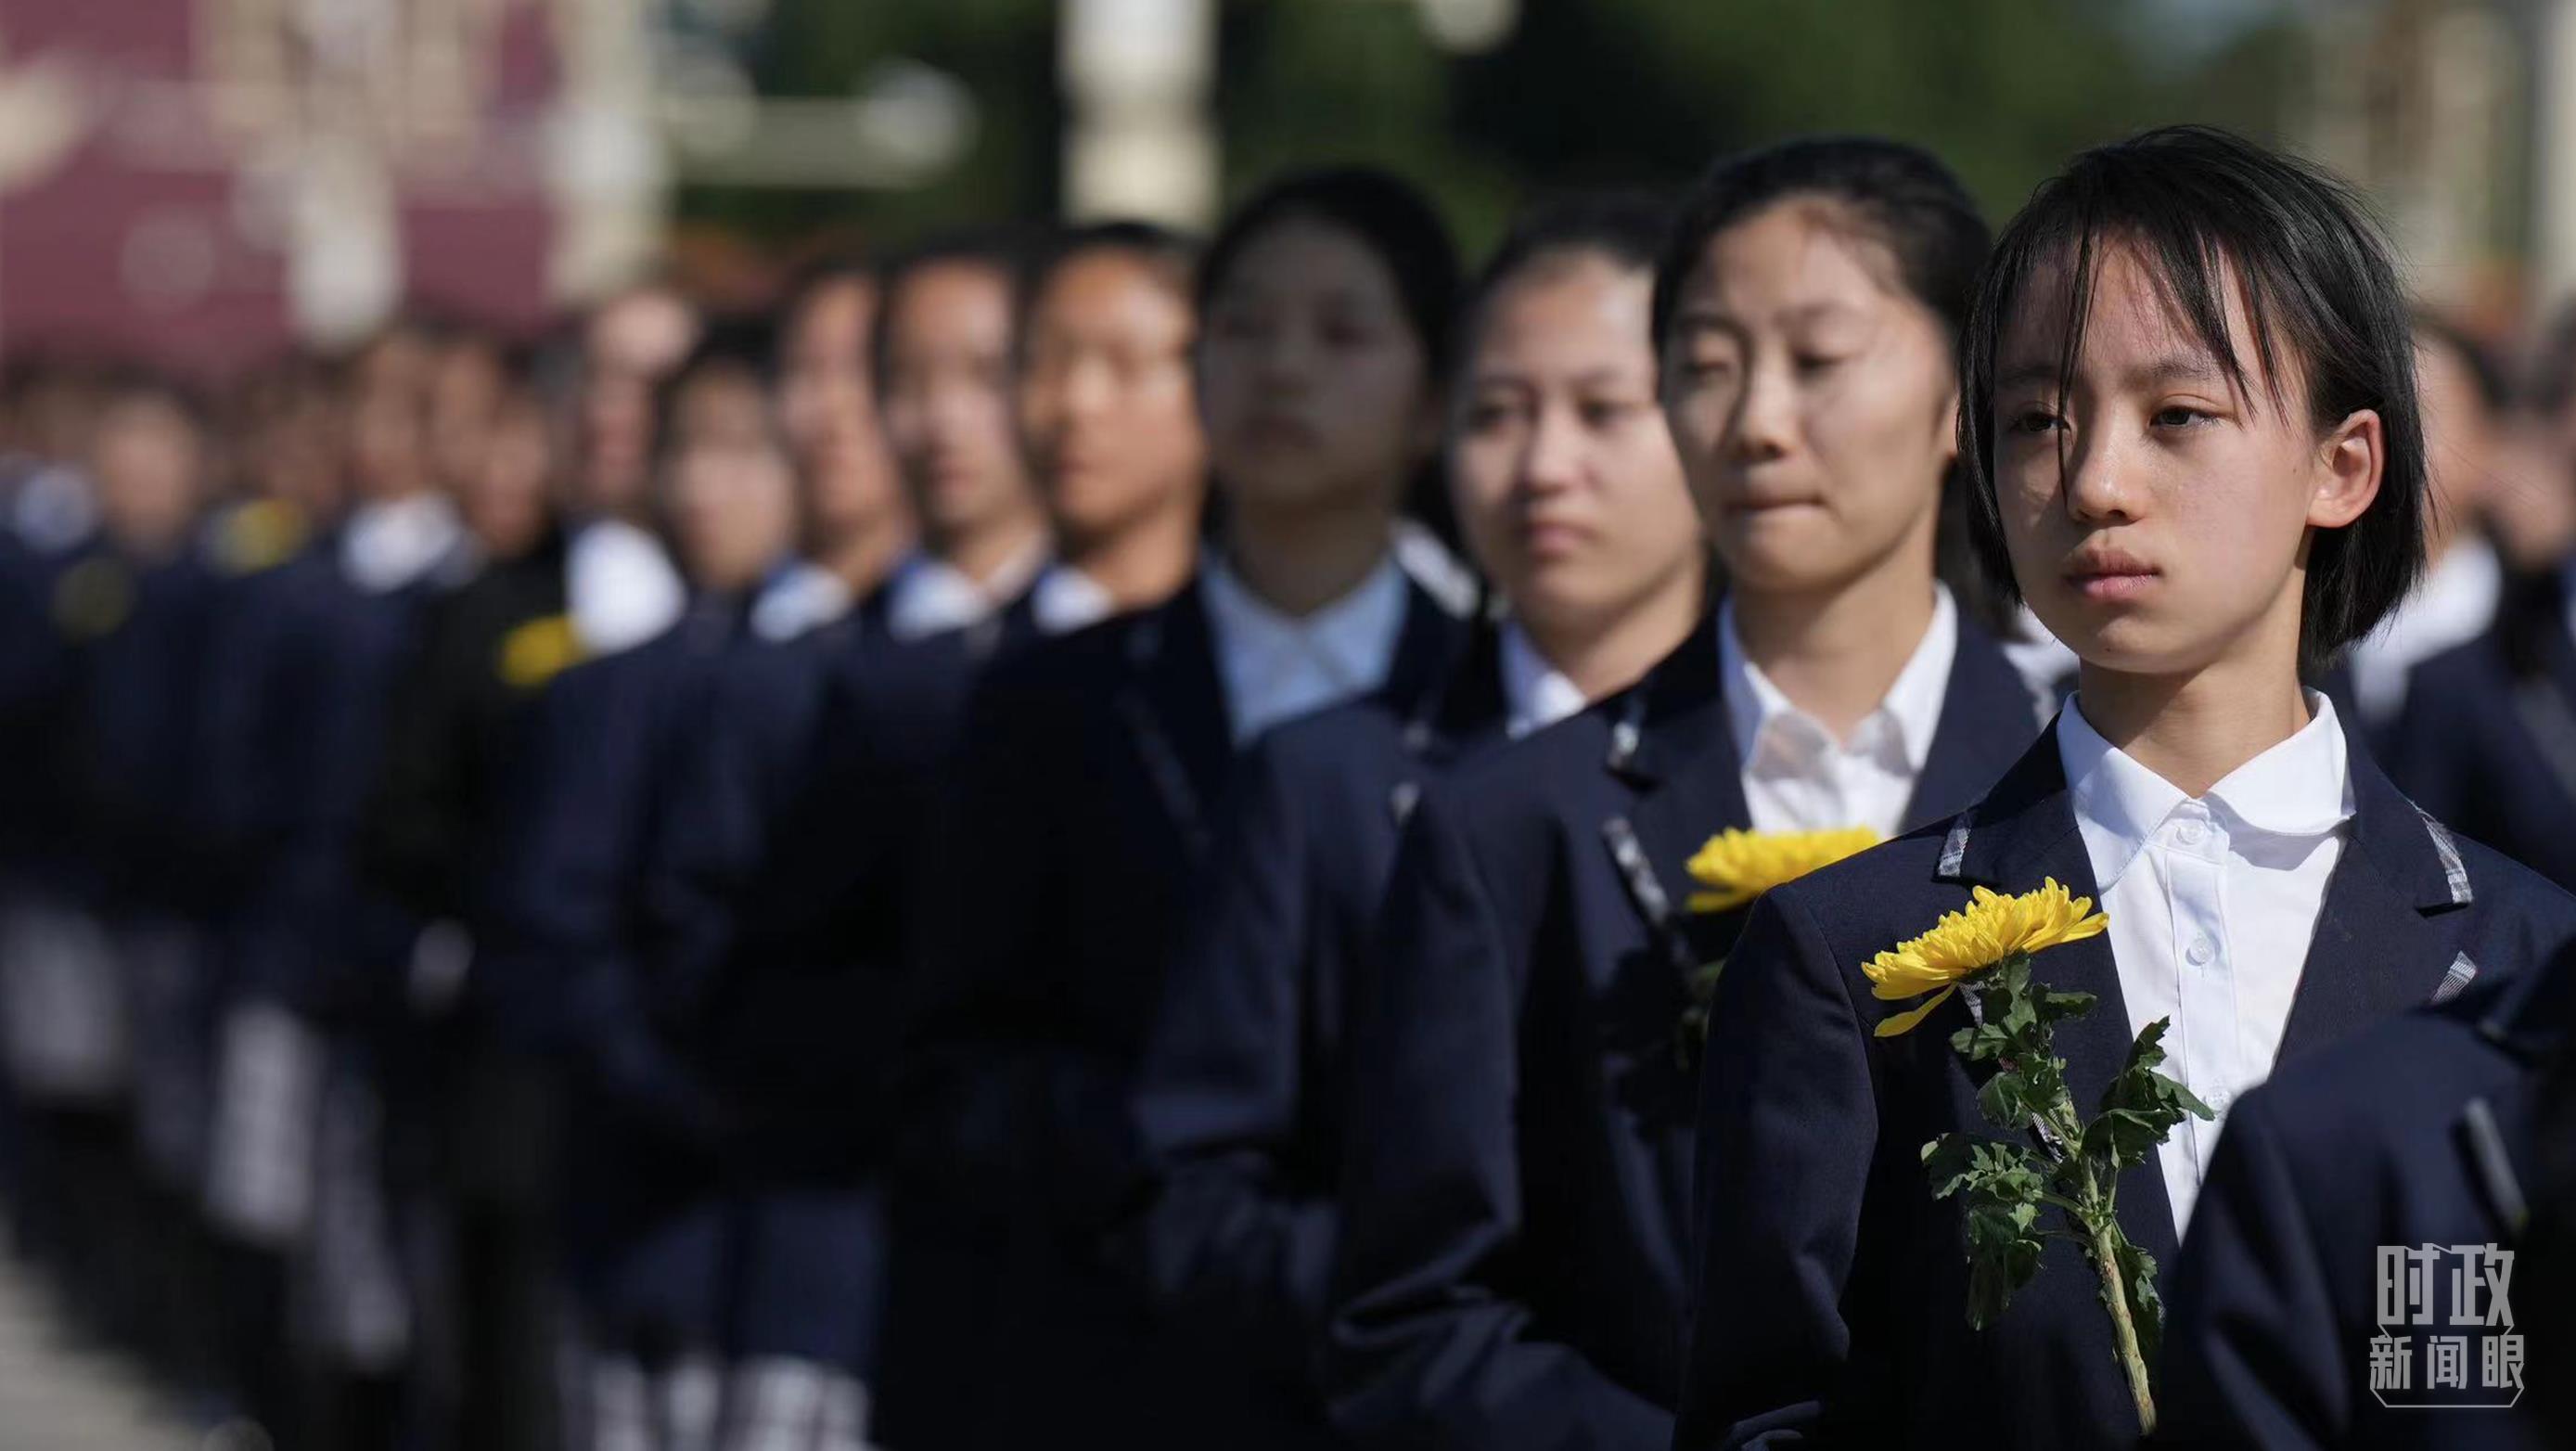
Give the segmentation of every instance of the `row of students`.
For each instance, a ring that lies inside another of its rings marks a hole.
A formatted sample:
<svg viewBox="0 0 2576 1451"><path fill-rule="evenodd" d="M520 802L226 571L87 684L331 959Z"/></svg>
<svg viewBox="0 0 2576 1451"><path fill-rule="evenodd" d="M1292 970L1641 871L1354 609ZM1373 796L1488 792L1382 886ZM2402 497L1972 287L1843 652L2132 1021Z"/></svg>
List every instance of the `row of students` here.
<svg viewBox="0 0 2576 1451"><path fill-rule="evenodd" d="M2104 1002L2064 1048L2079 1085L2107 1076L2145 1016L2175 1016L2175 1073L2214 1104L2380 1016L2536 965L2576 919L2556 890L2412 811L2299 672L2368 632L2414 577L2423 514L2412 333L2376 237L2332 185L2235 141L2185 130L2089 154L2032 205L1994 256L1956 181L1920 151L1866 139L1795 143L1723 162L1670 220L1621 202L1533 220L1464 298L1436 214L1373 172L1316 173L1260 193L1201 257L1141 228L1074 233L1036 263L968 245L805 291L782 349L721 329L672 373L665 298L603 315L585 388L590 511L496 636L540 688L395 760L475 742L506 757L462 839L493 868L444 898L357 846L397 637L495 641L493 620L407 591L439 565L421 499L457 498L487 538L534 539L504 480L421 481L440 456L426 362L380 351L358 435L368 510L217 622L246 636L243 775L242 878L224 913L216 1140L275 1137L276 1063L319 1089L336 1158L365 1158L368 1102L527 1107L502 1064L419 1091L373 985L324 972L337 945L435 995L439 904L463 901L474 1037L564 1071L571 1269L590 1355L571 1401L588 1440L940 1446L1052 1433L1196 1444L1716 1444L1813 1435L2123 1445L2129 1413L2082 1266L2052 1260L1995 1332L1965 1329L1956 1210L1931 1200L1915 1157L1926 1132L1975 1120L1973 1084L1934 1032L1879 1043L1857 966L1984 885L2094 887L2115 929L2048 959ZM1685 861L1719 829L1926 828L1734 914L1687 912ZM577 559L628 560L655 479L686 584L673 625L590 664ZM2168 1385L2179 1425L2254 1438L2226 1336L2246 1313L2316 1336L2306 1302L2231 1307L2234 1282L2178 1302ZM1503 608L1471 621L1405 573L1398 510L1445 439L1458 516ZM452 1245L493 1265L467 1297L524 1377L543 1212L522 1201ZM2136 1239L2171 1256L2219 1137L2189 1124L2123 1195ZM1989 590L2014 587L2083 661L2080 691L2046 734ZM274 1303L289 1227L270 1172L225 1191L256 1303ZM1697 1092L1672 1043L1700 967L1724 955ZM2279 1184L2209 1192L2240 1211L2177 1278L2282 1214ZM382 1213L341 1185L319 1196L363 1252ZM348 1313L351 1368L382 1369L387 1331ZM871 468L870 362L891 466ZM386 1415L343 1395L341 1428Z"/></svg>

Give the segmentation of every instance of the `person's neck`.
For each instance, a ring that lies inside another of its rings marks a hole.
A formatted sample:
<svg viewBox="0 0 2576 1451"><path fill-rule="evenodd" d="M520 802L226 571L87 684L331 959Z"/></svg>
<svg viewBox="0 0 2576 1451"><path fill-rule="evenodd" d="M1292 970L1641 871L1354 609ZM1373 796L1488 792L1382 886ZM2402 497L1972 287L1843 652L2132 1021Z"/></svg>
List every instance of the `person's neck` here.
<svg viewBox="0 0 2576 1451"><path fill-rule="evenodd" d="M1225 533L1226 564L1249 591L1273 608L1292 617L1304 617L1351 594L1375 571L1390 550L1394 511L1373 500L1339 507L1309 507L1259 514L1238 507L1228 518Z"/></svg>
<svg viewBox="0 0 2576 1451"><path fill-rule="evenodd" d="M2255 641L2232 657L2182 675L2129 675L2088 663L2080 666L2078 705L2086 722L2103 738L2189 796L2197 798L2240 767L2296 734L2313 719L2296 667L2297 621L2293 610L2287 638Z"/></svg>
<svg viewBox="0 0 2576 1451"><path fill-rule="evenodd" d="M1002 571L1021 561L1043 545L1043 523L1033 510L1014 509L989 521L927 541L931 552L980 587L991 584Z"/></svg>
<svg viewBox="0 0 2576 1451"><path fill-rule="evenodd" d="M1931 628L1937 597L1929 550L1902 552L1858 579L1832 589L1773 592L1739 588L1731 595L1734 626L1746 656L1794 705L1842 740L1878 707Z"/></svg>
<svg viewBox="0 0 2576 1451"><path fill-rule="evenodd" d="M1059 563L1082 574L1108 595L1117 611L1124 612L1156 604L1178 592L1196 566L1200 521L1199 501L1193 496L1089 538L1059 531Z"/></svg>
<svg viewBox="0 0 2576 1451"><path fill-rule="evenodd" d="M1705 569L1697 560L1689 567L1639 601L1601 619L1549 621L1530 614L1519 622L1537 653L1576 687L1586 701L1597 701L1632 684L1682 644L1698 624L1704 609Z"/></svg>
<svg viewBox="0 0 2576 1451"><path fill-rule="evenodd" d="M839 579L854 598L865 597L890 575L897 561L915 544L915 532L908 518L898 513L845 530L839 537L824 542L813 554L814 562Z"/></svg>

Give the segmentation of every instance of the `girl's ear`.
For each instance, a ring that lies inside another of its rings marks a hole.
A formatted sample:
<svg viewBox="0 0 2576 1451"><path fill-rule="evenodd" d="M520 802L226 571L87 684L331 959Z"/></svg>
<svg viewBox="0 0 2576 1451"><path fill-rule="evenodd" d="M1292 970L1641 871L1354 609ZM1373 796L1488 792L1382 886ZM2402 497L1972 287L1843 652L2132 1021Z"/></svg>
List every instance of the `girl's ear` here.
<svg viewBox="0 0 2576 1451"><path fill-rule="evenodd" d="M2383 422L2376 410L2362 409L2351 414L2324 439L2317 456L2307 520L2312 528L2340 528L2352 524L2364 514L2377 497L2384 474L2386 440Z"/></svg>

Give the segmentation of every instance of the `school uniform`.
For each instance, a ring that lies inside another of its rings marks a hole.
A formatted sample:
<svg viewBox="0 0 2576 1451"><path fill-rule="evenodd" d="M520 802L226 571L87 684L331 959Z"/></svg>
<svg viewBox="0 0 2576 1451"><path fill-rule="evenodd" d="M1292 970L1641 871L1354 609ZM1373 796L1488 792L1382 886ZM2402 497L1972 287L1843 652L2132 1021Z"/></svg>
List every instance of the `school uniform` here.
<svg viewBox="0 0 2576 1451"><path fill-rule="evenodd" d="M825 621L754 608L754 642L725 659L708 691L705 716L676 767L666 825L646 867L649 894L675 922L675 970L701 981L704 1006L681 1048L725 1107L728 1127L715 1194L723 1203L722 1350L729 1364L724 1433L732 1446L857 1447L873 1419L889 1255L883 1164L884 1088L903 989L903 935L931 792L989 636L969 630L903 643L846 614Z"/></svg>
<svg viewBox="0 0 2576 1451"><path fill-rule="evenodd" d="M2461 833L2489 845L2567 888L2576 888L2576 840L2564 828L2576 808L2576 594L2564 572L2554 577L2520 582L2493 628L2477 640L2435 656L2414 670L2390 744L2390 774L2414 799Z"/></svg>
<svg viewBox="0 0 2576 1451"><path fill-rule="evenodd" d="M1344 1136L1342 1005L1357 985L1403 823L1426 779L1460 760L1581 709L1581 693L1538 658L1516 626L1483 623L1442 684L1406 709L1382 697L1350 703L1276 728L1245 753L1201 903L1190 915L1138 1073L1134 1112L1153 1184L1116 1235L1115 1253L1160 1311L1195 1332L1233 1339L1238 1357L1263 1369L1284 1402L1323 1422L1310 1353L1322 1327L1336 1218L1335 1193Z"/></svg>
<svg viewBox="0 0 2576 1451"><path fill-rule="evenodd" d="M2545 1201L2552 1125L2545 1116L2548 1075L2563 1071L2568 1031L2576 1016L2576 956L2480 982L2444 1008L2404 1014L2286 1068L2236 1105L2176 1268L2158 1383L2159 1443L2191 1448L2282 1447L2535 1451L2554 1442L2542 1418L2555 1410L2558 1440L2576 1426L2576 1406L2540 1357L2566 1318L2557 1284L2528 1253L2502 1277L2463 1264L2452 1246L2527 1250L2531 1213L2565 1212ZM2406 1406L2407 1392L2431 1392L2430 1340L2452 1334L2466 1341L2461 1389L2513 1399L2512 1409ZM2488 1365L2481 1342L2510 1328L2529 1331L2528 1377ZM2427 1281L2409 1286L2410 1264L2389 1264L2385 1254L2431 1247L2445 1252ZM2373 1355L2380 1339L2409 1369L2402 1381ZM2455 1274L2481 1282L2464 1297Z"/></svg>
<svg viewBox="0 0 2576 1451"><path fill-rule="evenodd" d="M1716 994L1702 1084L1695 1218L1698 1251L1678 1446L1974 1440L1993 1448L2123 1446L2137 1441L2136 1417L2093 1274L2070 1243L2055 1242L2000 1322L1979 1332L1965 1322L1967 1272L1958 1202L1933 1200L1920 1150L1944 1131L1992 1135L1977 1107L1979 1080L1947 1041L1970 1017L1957 996L1904 1036L1874 1039L1875 1024L1898 1009L1872 998L1862 964L1967 903L1972 884L2017 894L2053 878L2108 912L2106 934L2044 951L2034 968L2053 988L2095 993L2095 1008L2055 1030L2076 1104L2089 1113L2146 1019L2171 1016L2167 1070L2223 1116L2250 1082L2394 1014L2545 957L2576 934L2576 900L2427 817L2393 788L2314 692L2307 728L2193 800L2108 745L2080 718L2081 696L1992 792L1959 816L1774 891L1756 906ZM2118 1181L2118 1209L2127 1236L2169 1271L2220 1127L2193 1120Z"/></svg>
<svg viewBox="0 0 2576 1451"><path fill-rule="evenodd" d="M1677 1396L1692 1127L1690 1080L1675 1050L1692 974L1728 952L1741 914L1687 914L1687 860L1715 833L1832 812L1800 827L1844 826L1890 808L1911 822L1939 818L1991 782L2038 726L2032 697L1993 639L1959 616L1945 593L1926 638L1871 722L1839 745L1756 681L1721 609L1637 686L1429 784L1405 829L1369 975L1350 1007L1348 1104L1368 1130L1344 1140L1341 1235L1324 1364L1335 1421L1365 1442L1503 1447L1663 1446Z"/></svg>
<svg viewBox="0 0 2576 1451"><path fill-rule="evenodd" d="M950 1290L951 1354L948 1440L979 1446L1039 1433L1144 1444L1300 1444L1304 1422L1237 1364L1181 1333L1161 1334L1098 1259L1098 1242L1137 1185L1140 1159L1127 1096L1161 997L1165 964L1223 826L1222 801L1239 751L1262 732L1296 716L1377 691L1409 707L1443 675L1463 627L1387 560L1345 598L1298 621L1273 613L1216 562L1167 603L1002 657L977 692L963 736L956 792L942 816L956 832L940 858L899 1110L906 1191L944 1215L948 1262L985 1277Z"/></svg>

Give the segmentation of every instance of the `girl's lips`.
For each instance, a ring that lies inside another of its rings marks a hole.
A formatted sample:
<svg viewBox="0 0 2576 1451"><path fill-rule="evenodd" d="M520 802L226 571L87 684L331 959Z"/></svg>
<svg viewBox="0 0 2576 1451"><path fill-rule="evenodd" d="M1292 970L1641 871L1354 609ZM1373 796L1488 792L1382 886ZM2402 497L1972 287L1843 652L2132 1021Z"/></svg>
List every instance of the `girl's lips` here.
<svg viewBox="0 0 2576 1451"><path fill-rule="evenodd" d="M2137 598L2155 583L2158 577L2152 570L2072 574L2068 577L2071 585L2087 600L2098 602L2120 602Z"/></svg>

